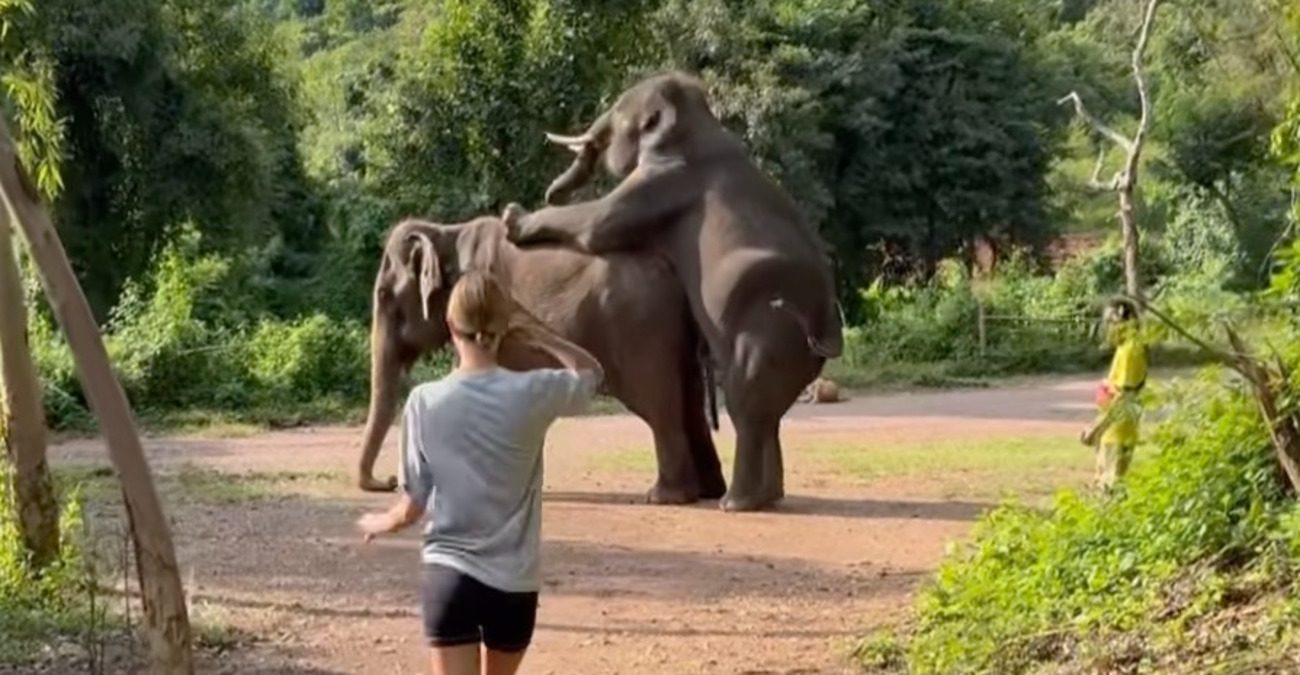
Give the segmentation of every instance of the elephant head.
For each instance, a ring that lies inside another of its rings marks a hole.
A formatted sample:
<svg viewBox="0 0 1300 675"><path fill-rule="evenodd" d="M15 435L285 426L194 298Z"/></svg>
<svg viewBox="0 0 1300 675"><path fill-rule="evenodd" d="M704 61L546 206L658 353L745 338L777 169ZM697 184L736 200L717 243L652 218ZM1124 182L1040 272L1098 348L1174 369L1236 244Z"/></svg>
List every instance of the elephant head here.
<svg viewBox="0 0 1300 675"><path fill-rule="evenodd" d="M359 477L360 488L370 491L387 491L396 488L396 478L381 483L373 477L374 464L384 437L395 417L400 380L421 356L443 347L451 340L445 316L450 290L461 273L471 268L490 270L506 289L510 288L510 273L502 258L505 242L505 226L498 218L482 217L462 224L442 225L408 218L394 226L386 237L379 270L374 283L371 335L371 389L368 415L363 437Z"/></svg>
<svg viewBox="0 0 1300 675"><path fill-rule="evenodd" d="M696 78L678 71L671 71L646 78L627 90L580 135L574 136L546 133L548 141L568 147L577 155L568 169L550 184L546 193L546 203L554 205L590 179L598 159L603 153L606 170L615 177L625 178L643 162L683 157L704 147L703 141L711 137L707 130L720 124L710 109L704 84Z"/></svg>

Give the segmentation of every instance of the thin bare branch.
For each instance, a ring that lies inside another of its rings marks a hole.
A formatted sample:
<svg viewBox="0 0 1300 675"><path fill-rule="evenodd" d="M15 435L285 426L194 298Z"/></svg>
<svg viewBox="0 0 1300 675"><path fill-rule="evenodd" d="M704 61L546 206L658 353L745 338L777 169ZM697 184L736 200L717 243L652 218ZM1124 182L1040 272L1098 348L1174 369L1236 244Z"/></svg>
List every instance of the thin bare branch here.
<svg viewBox="0 0 1300 675"><path fill-rule="evenodd" d="M1166 314L1151 304L1143 297L1126 294L1124 297L1138 304L1143 311L1152 315L1178 334L1198 347L1224 365L1240 372L1240 360L1244 355L1240 353L1233 353L1211 344L1200 338L1196 337Z"/></svg>
<svg viewBox="0 0 1300 675"><path fill-rule="evenodd" d="M1088 112L1081 98L1076 91L1072 91L1057 101L1058 106L1072 101L1076 114L1083 120L1096 132L1104 136L1130 153L1135 143L1116 130L1103 123Z"/></svg>
<svg viewBox="0 0 1300 675"><path fill-rule="evenodd" d="M1088 184L1089 187L1096 190L1113 191L1116 187L1118 176L1112 179L1110 183L1105 183L1101 181L1099 177L1103 167L1106 153L1106 149L1104 147L1099 150L1097 160L1092 174L1089 179Z"/></svg>
<svg viewBox="0 0 1300 675"><path fill-rule="evenodd" d="M1138 128L1128 149L1128 155L1124 169L1121 175L1121 187L1129 187L1135 184L1142 148L1150 126L1151 106L1148 86L1143 69L1143 57L1149 42L1155 12L1161 0L1148 0L1138 41L1132 55L1132 66L1140 100L1141 112Z"/></svg>

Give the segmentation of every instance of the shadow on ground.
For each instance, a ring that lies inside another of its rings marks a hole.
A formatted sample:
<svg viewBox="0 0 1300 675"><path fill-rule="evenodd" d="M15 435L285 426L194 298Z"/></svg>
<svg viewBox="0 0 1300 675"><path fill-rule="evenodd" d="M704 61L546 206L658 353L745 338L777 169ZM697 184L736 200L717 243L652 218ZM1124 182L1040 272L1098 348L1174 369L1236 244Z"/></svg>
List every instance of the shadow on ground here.
<svg viewBox="0 0 1300 675"><path fill-rule="evenodd" d="M176 514L176 537L183 575L195 602L250 609L265 609L312 616L375 619L419 616L417 599L420 534L418 528L364 545L355 531L356 506L318 498L266 503L241 511L236 521L211 523L212 510L196 509ZM820 564L793 557L725 552L721 546L708 550L663 548L647 534L646 546L627 546L595 540L550 538L543 543L544 604L547 597L630 598L693 603L739 595L771 601L793 598L801 599L886 596L908 592L922 571ZM198 538L187 533L200 530L185 523L197 518L208 520ZM870 509L897 508L876 502ZM683 513L679 517L696 518L699 514ZM956 506L953 511L975 508Z"/></svg>
<svg viewBox="0 0 1300 675"><path fill-rule="evenodd" d="M789 495L768 513L784 515L877 519L917 518L927 520L973 522L995 505L991 503L963 501L916 501L860 499L802 495ZM718 502L714 500L702 500L692 505L676 507L647 504L644 494L639 493L608 491L599 492L551 491L544 494L545 502L609 505L643 506L656 510L678 508L718 510Z"/></svg>

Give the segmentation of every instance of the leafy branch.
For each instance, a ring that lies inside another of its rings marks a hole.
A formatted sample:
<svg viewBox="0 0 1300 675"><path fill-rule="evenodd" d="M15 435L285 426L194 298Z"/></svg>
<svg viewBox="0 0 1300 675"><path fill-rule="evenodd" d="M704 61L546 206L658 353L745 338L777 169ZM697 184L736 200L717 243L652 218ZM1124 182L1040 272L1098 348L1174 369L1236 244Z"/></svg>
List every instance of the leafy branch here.
<svg viewBox="0 0 1300 675"><path fill-rule="evenodd" d="M1269 359L1256 355L1230 321L1223 321L1223 327L1230 349L1224 349L1194 335L1171 317L1140 297L1126 296L1148 313L1227 367L1238 373L1250 384L1253 395L1268 429L1278 462L1290 491L1294 494L1300 494L1300 420L1290 403L1292 395L1288 390L1291 378L1289 365L1276 353Z"/></svg>

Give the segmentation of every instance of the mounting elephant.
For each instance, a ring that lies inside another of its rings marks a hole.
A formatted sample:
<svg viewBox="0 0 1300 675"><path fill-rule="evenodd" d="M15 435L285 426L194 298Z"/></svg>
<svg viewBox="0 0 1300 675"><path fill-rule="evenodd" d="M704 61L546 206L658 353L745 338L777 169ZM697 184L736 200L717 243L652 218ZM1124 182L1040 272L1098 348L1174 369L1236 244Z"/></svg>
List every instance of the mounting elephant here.
<svg viewBox="0 0 1300 675"><path fill-rule="evenodd" d="M374 286L371 337L372 358L370 407L362 442L358 480L363 491L390 491L396 488L396 478L380 481L373 476L379 449L398 411L399 381L420 357L449 343L445 314L450 290L462 271L474 266L492 271L511 289L520 311L592 353L604 366L606 389L649 425L654 438L659 477L647 496L653 503L684 503L721 497L727 489L705 412L706 378L712 383L711 367L699 356L702 351L684 296L666 264L642 257L618 256L593 257L560 247L521 249L506 241L504 224L496 217L481 217L465 223L442 225L409 218L395 225L387 236ZM500 365L516 370L561 366L548 353L508 341L501 346Z"/></svg>
<svg viewBox="0 0 1300 675"><path fill-rule="evenodd" d="M632 253L642 260L666 259L688 295L691 312L719 366L725 404L738 435L731 486L721 505L725 510L742 511L763 508L784 498L783 461L779 435L780 421L807 385L821 373L825 360L838 356L842 348L842 327L834 297L834 279L824 244L787 193L756 168L743 144L712 114L702 83L686 73L668 72L649 77L630 87L581 136L546 135L554 142L568 146L578 155L569 169L552 183L546 194L547 206L530 214L514 203L504 210L510 240L521 244L551 240L590 254ZM623 181L600 199L557 206L564 196L588 180L602 154L608 171Z"/></svg>

